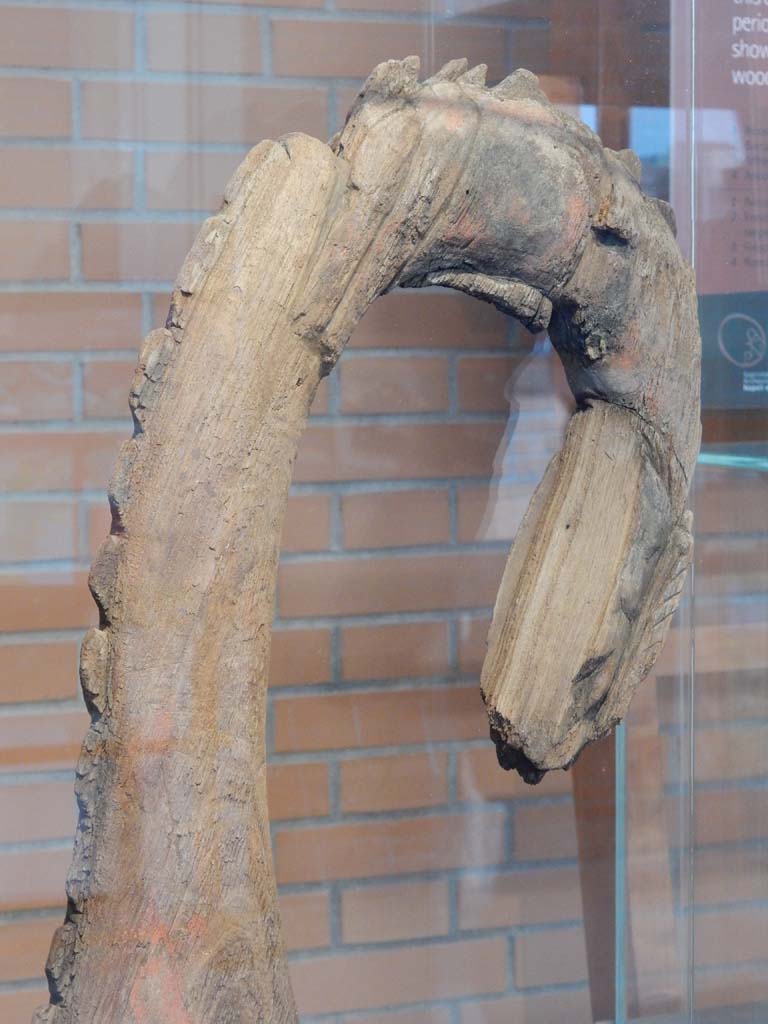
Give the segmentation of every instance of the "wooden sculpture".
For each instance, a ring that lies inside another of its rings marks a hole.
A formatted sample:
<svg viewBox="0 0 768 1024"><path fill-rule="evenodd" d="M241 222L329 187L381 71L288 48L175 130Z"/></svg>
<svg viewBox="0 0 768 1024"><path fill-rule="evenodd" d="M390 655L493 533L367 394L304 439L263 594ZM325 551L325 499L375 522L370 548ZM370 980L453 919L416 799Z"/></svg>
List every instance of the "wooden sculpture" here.
<svg viewBox="0 0 768 1024"><path fill-rule="evenodd" d="M668 206L642 194L634 155L605 150L592 130L550 105L530 73L520 70L489 91L482 69L455 60L421 84L416 57L377 66L356 101L342 133L328 145L298 133L252 149L228 186L220 213L206 221L178 277L166 325L145 340L130 394L136 433L123 446L110 490L112 528L92 567L90 583L101 619L82 644L81 681L92 720L77 769L79 820L65 922L55 935L47 967L52 1001L35 1018L53 1024L283 1024L297 1020L280 935L266 805L264 718L270 638L281 527L296 451L318 381L331 370L369 303L395 286L445 285L488 300L535 329L549 328L578 402L562 451L548 468L514 544L496 605L481 684L501 762L530 780L573 761L584 744L606 733L625 713L633 691L654 661L681 589L691 545L686 497L699 442L699 344L693 276L675 245Z"/></svg>

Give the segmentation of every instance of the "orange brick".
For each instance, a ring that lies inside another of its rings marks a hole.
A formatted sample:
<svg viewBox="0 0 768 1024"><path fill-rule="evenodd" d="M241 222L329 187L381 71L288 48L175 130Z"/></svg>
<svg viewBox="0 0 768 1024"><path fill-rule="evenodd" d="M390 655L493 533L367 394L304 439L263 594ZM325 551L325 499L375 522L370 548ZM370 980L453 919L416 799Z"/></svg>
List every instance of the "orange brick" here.
<svg viewBox="0 0 768 1024"><path fill-rule="evenodd" d="M768 668L768 627L765 622L743 623L724 622L713 625L699 625L696 630L696 656L697 674L726 672L732 674L741 671ZM659 667L674 674L679 663L676 658L680 651L673 635ZM733 716L737 699L729 686L723 696L732 707L720 717L728 719ZM677 636L678 643L682 643L685 654L690 640L686 630L681 628ZM759 690L753 697L752 704L763 695Z"/></svg>
<svg viewBox="0 0 768 1024"><path fill-rule="evenodd" d="M765 838L765 824L762 818L765 806L765 795L763 790L731 790L727 793L702 791L696 792L694 818L695 840L697 844L730 843ZM678 810L671 801L669 807L670 819L675 817ZM672 821L670 821L670 834L672 834Z"/></svg>
<svg viewBox="0 0 768 1024"><path fill-rule="evenodd" d="M587 979L586 949L583 930L579 927L518 935L515 940L515 984L521 988L579 982Z"/></svg>
<svg viewBox="0 0 768 1024"><path fill-rule="evenodd" d="M345 679L359 680L428 677L443 675L449 671L449 640L447 623L438 622L420 622L378 626L356 626L345 628L342 634L342 674Z"/></svg>
<svg viewBox="0 0 768 1024"><path fill-rule="evenodd" d="M83 628L94 624L99 620L96 608L87 588L87 574L68 570L21 574L17 573L7 573L0 575L0 630L13 631Z"/></svg>
<svg viewBox="0 0 768 1024"><path fill-rule="evenodd" d="M272 638L270 664L270 686L278 686L319 683L330 681L331 676L330 658L331 644L330 631L325 629L307 630L278 630L273 631Z"/></svg>
<svg viewBox="0 0 768 1024"><path fill-rule="evenodd" d="M764 685L765 675L764 668L747 671L728 671L712 673L697 673L695 717L697 723L731 721L736 722L759 718L768 718L768 691ZM664 722L677 722L679 715L679 695L675 689L675 679L667 677L665 686L659 687L660 706L664 714Z"/></svg>
<svg viewBox="0 0 768 1024"><path fill-rule="evenodd" d="M455 15L492 15L498 17L531 18L543 18L548 16L551 6L551 0L453 0L452 11ZM336 9L346 11L373 11L419 13L431 14L435 12L435 0L335 0Z"/></svg>
<svg viewBox="0 0 768 1024"><path fill-rule="evenodd" d="M106 497L100 501L88 504L88 554L92 560L110 530L111 526L111 512Z"/></svg>
<svg viewBox="0 0 768 1024"><path fill-rule="evenodd" d="M344 890L341 896L342 939L346 943L360 943L381 942L446 935L450 929L449 898L447 882L442 881L397 884Z"/></svg>
<svg viewBox="0 0 768 1024"><path fill-rule="evenodd" d="M482 607L493 603L504 566L504 558L496 554L455 554L308 562L284 564L280 567L278 605L280 616L287 617L370 614L393 612Z"/></svg>
<svg viewBox="0 0 768 1024"><path fill-rule="evenodd" d="M6 206L27 207L97 209L130 208L132 201L132 157L129 153L104 150L37 149L20 147L3 149L3 158L0 164L0 193Z"/></svg>
<svg viewBox="0 0 768 1024"><path fill-rule="evenodd" d="M41 984L33 988L20 990L7 990L0 993L0 1018L6 1024L28 1024L34 1011L39 1007L48 1003L48 990L41 975Z"/></svg>
<svg viewBox="0 0 768 1024"><path fill-rule="evenodd" d="M406 13L419 13L432 14L435 10L434 0L335 0L336 9L342 11L370 11Z"/></svg>
<svg viewBox="0 0 768 1024"><path fill-rule="evenodd" d="M314 750L414 744L487 737L487 723L480 696L475 687L457 689L445 687L405 691L323 695L292 698L275 702L275 751Z"/></svg>
<svg viewBox="0 0 768 1024"><path fill-rule="evenodd" d="M245 151L237 153L227 153L192 151L148 153L145 158L146 174L147 204L150 209L161 210L195 210L214 211L221 205L224 190L234 171L241 161Z"/></svg>
<svg viewBox="0 0 768 1024"><path fill-rule="evenodd" d="M695 919L695 965L708 967L737 963L741 961L768 961L768 928L766 924L766 909L761 908L744 908L715 911L697 911Z"/></svg>
<svg viewBox="0 0 768 1024"><path fill-rule="evenodd" d="M523 782L516 772L506 772L499 765L493 748L490 743L485 747L461 751L458 756L458 776L459 798L463 800L505 800L570 795L572 788L572 779L569 773L558 771L548 773L539 785L532 787Z"/></svg>
<svg viewBox="0 0 768 1024"><path fill-rule="evenodd" d="M49 78L19 77L0 78L0 137L52 138L69 136L71 129L71 87L68 81Z"/></svg>
<svg viewBox="0 0 768 1024"><path fill-rule="evenodd" d="M697 471L695 483L696 524L697 534L744 533L763 531L766 522L759 512L768 496L765 481L761 474L750 475L710 466L701 466Z"/></svg>
<svg viewBox="0 0 768 1024"><path fill-rule="evenodd" d="M542 860L572 858L577 856L577 842L574 812L572 803L562 805L524 806L517 808L515 813L514 842L515 856L521 860Z"/></svg>
<svg viewBox="0 0 768 1024"><path fill-rule="evenodd" d="M341 808L344 813L353 813L436 806L448 800L447 753L434 751L428 754L403 754L385 757L343 761L340 766L341 782Z"/></svg>
<svg viewBox="0 0 768 1024"><path fill-rule="evenodd" d="M0 851L0 911L63 907L65 900L65 879L72 857L71 843L60 849L26 850L16 852Z"/></svg>
<svg viewBox="0 0 768 1024"><path fill-rule="evenodd" d="M62 642L10 644L0 646L0 703L14 703L73 698L78 692L77 682L78 644L74 641L60 641Z"/></svg>
<svg viewBox="0 0 768 1024"><path fill-rule="evenodd" d="M364 78L377 63L392 58L401 58L423 51L425 42L423 25L412 23L374 22L363 23L279 20L273 22L273 63L276 75ZM438 65L460 53L474 63L488 63L490 79L498 79L504 76L506 63L504 33L495 28L468 27L452 25L438 25L430 35L434 48L434 63Z"/></svg>
<svg viewBox="0 0 768 1024"><path fill-rule="evenodd" d="M325 0L242 0L242 5L259 7L263 6L280 8L303 9L322 9L325 4ZM190 3L204 2L214 4L225 3L231 5L231 0L189 0Z"/></svg>
<svg viewBox="0 0 768 1024"><path fill-rule="evenodd" d="M327 495L291 495L288 499L280 549L287 552L314 551L326 549L330 542L330 518L331 514L330 499Z"/></svg>
<svg viewBox="0 0 768 1024"><path fill-rule="evenodd" d="M589 992L586 988L558 993L526 996L521 995L461 1004L461 1024L562 1024L593 1024Z"/></svg>
<svg viewBox="0 0 768 1024"><path fill-rule="evenodd" d="M53 933L62 921L62 915L57 915L21 920L12 920L0 924L0 982L41 978ZM7 1021L8 1017L2 1016L3 1021Z"/></svg>
<svg viewBox="0 0 768 1024"><path fill-rule="evenodd" d="M47 222L37 220L32 221L0 221L0 249L4 253L0 270L0 280L11 281L40 280L44 281L66 279L69 274L69 237L68 224L61 222Z"/></svg>
<svg viewBox="0 0 768 1024"><path fill-rule="evenodd" d="M403 291L386 295L373 303L353 335L351 344L354 348L377 347L409 348L413 347L442 348L493 348L506 346L508 319L491 306L463 296L444 292L413 292Z"/></svg>
<svg viewBox="0 0 768 1024"><path fill-rule="evenodd" d="M696 851L694 879L695 898L697 903L751 902L765 899L765 851L760 848L746 849L731 846L721 849ZM765 839L764 827L759 838Z"/></svg>
<svg viewBox="0 0 768 1024"><path fill-rule="evenodd" d="M463 358L459 362L458 378L459 390L459 404L462 411L477 412L507 412L510 406L509 389L516 373L521 369L522 363L519 357L508 355L498 356L475 356Z"/></svg>
<svg viewBox="0 0 768 1024"><path fill-rule="evenodd" d="M310 425L301 442L295 472L297 482L407 479L466 477L486 478L492 474L494 461L504 430L503 424L491 423L432 424L332 426Z"/></svg>
<svg viewBox="0 0 768 1024"><path fill-rule="evenodd" d="M282 893L279 897L279 902L283 931L287 948L292 951L330 946L330 927L328 897L325 892L302 892L290 894Z"/></svg>
<svg viewBox="0 0 768 1024"><path fill-rule="evenodd" d="M695 737L695 763L697 782L741 779L765 776L768 771L765 754L768 742L768 727L756 726L752 728L739 727L734 729L700 730Z"/></svg>
<svg viewBox="0 0 768 1024"><path fill-rule="evenodd" d="M695 974L695 1005L697 1009L716 1008L716 1013L721 1013L721 1008L726 1007L730 1008L746 1004L762 1004L768 997L768 986L764 964L735 967L719 970L712 968ZM723 1016L710 1016L711 1024L715 1024ZM702 1015L702 1021L706 1021L707 1017Z"/></svg>
<svg viewBox="0 0 768 1024"><path fill-rule="evenodd" d="M467 866L482 867L498 864L505 856L504 816L496 811L476 814L443 816L290 829L276 833L275 842L278 881L282 884L340 879L351 879L453 869Z"/></svg>
<svg viewBox="0 0 768 1024"><path fill-rule="evenodd" d="M450 518L448 492L444 490L419 490L349 494L342 497L342 509L344 528L344 546L351 549L395 547L414 545L447 543L450 539Z"/></svg>
<svg viewBox="0 0 768 1024"><path fill-rule="evenodd" d="M761 546L757 546L751 538L723 536L718 538L702 539L697 546L697 553L695 558L697 594L710 595L720 598L726 594L763 593L768 587L768 559Z"/></svg>
<svg viewBox="0 0 768 1024"><path fill-rule="evenodd" d="M449 404L448 381L448 362L446 358L380 357L368 356L343 362L341 368L341 409L342 413L431 412L446 410Z"/></svg>
<svg viewBox="0 0 768 1024"><path fill-rule="evenodd" d="M70 770L74 768L89 721L87 714L84 709L63 710L29 713L0 717L0 771L41 770Z"/></svg>
<svg viewBox="0 0 768 1024"><path fill-rule="evenodd" d="M581 917L580 881L577 869L568 868L540 871L498 872L491 875L469 876L459 881L459 925L461 929L474 930L501 928L575 920Z"/></svg>
<svg viewBox="0 0 768 1024"><path fill-rule="evenodd" d="M470 619L464 618L459 621L459 663L461 672L466 675L479 675L485 655L487 638L490 620L484 617Z"/></svg>
<svg viewBox="0 0 768 1024"><path fill-rule="evenodd" d="M323 88L270 88L262 86L188 83L139 83L104 81L83 82L83 130L85 138L132 139L151 141L224 142L253 144L264 138L274 138L291 131L303 131L322 138L326 135L327 93Z"/></svg>
<svg viewBox="0 0 768 1024"><path fill-rule="evenodd" d="M310 415L314 416L324 414L328 412L329 395L329 378L326 377L321 380L312 402Z"/></svg>
<svg viewBox="0 0 768 1024"><path fill-rule="evenodd" d="M121 348L137 349L141 339L141 299L139 295L126 293L102 293L96 294L57 292L29 294L0 294L0 351L77 351L85 349L99 350Z"/></svg>
<svg viewBox="0 0 768 1024"><path fill-rule="evenodd" d="M17 6L0 8L0 64L19 67L64 68L79 68L99 70L127 70L132 66L133 20L131 14L114 11L93 11L84 9L50 8Z"/></svg>
<svg viewBox="0 0 768 1024"><path fill-rule="evenodd" d="M499 485L462 488L458 494L458 533L460 542L511 540L514 536L526 510L534 487L526 485Z"/></svg>
<svg viewBox="0 0 768 1024"><path fill-rule="evenodd" d="M300 1013L313 1014L338 1012L342 1010L387 1007L429 1000L438 992L443 1000L465 995L499 992L506 988L506 944L504 939L494 939L432 944L402 949L307 958L291 964L291 977Z"/></svg>
<svg viewBox="0 0 768 1024"><path fill-rule="evenodd" d="M83 389L83 411L86 418L129 418L128 394L136 364L136 359L111 359L107 361L88 361L84 366Z"/></svg>
<svg viewBox="0 0 768 1024"><path fill-rule="evenodd" d="M525 66L537 73L550 71L552 63L551 31L549 25L543 24L539 26L520 26L510 36L510 44L509 64L511 68ZM567 86L563 90L563 84L560 80L560 76L555 76L555 82L548 81L545 83L559 102L574 102L571 98L573 75L565 75ZM658 62L666 59L659 53ZM659 104L661 100L657 99L655 103ZM667 55L666 62L670 61Z"/></svg>
<svg viewBox="0 0 768 1024"><path fill-rule="evenodd" d="M303 763L297 764L270 765L268 769L268 798L270 819L278 820L323 816L329 814L328 766L321 763Z"/></svg>
<svg viewBox="0 0 768 1024"><path fill-rule="evenodd" d="M17 490L37 491L67 489L106 489L122 441L128 437L127 432L108 432L42 433L22 433L0 436L0 488L12 491Z"/></svg>
<svg viewBox="0 0 768 1024"><path fill-rule="evenodd" d="M59 782L33 782L22 784L0 785L0 836L2 842L23 842L74 837L77 818L72 779Z"/></svg>
<svg viewBox="0 0 768 1024"><path fill-rule="evenodd" d="M87 223L82 225L83 272L86 278L93 280L174 280L198 232L199 223L155 222L150 223Z"/></svg>
<svg viewBox="0 0 768 1024"><path fill-rule="evenodd" d="M397 1012L393 1013L386 1011L382 1014L357 1014L344 1016L344 1024L451 1024L450 1012L447 1008L431 1007L429 1009L414 1011ZM22 1024L28 1024L25 1020Z"/></svg>
<svg viewBox="0 0 768 1024"><path fill-rule="evenodd" d="M74 502L66 500L50 501L30 501L8 502L0 504L0 560L15 562L63 558L75 558L78 554L78 537L77 508Z"/></svg>
<svg viewBox="0 0 768 1024"><path fill-rule="evenodd" d="M73 408L73 395L72 366L64 363L35 361L3 362L0 368L0 420L5 422L38 420L63 419L71 417Z"/></svg>
<svg viewBox="0 0 768 1024"><path fill-rule="evenodd" d="M148 67L154 71L211 72L258 74L261 70L261 45L260 18L252 15L241 16L210 14L194 11L182 13L163 12L150 14L148 21Z"/></svg>

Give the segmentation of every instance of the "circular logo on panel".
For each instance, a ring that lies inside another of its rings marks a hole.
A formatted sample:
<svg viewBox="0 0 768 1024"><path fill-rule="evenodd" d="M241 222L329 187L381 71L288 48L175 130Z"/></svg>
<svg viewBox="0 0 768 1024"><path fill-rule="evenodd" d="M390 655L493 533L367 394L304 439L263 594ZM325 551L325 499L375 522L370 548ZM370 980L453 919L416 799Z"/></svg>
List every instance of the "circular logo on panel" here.
<svg viewBox="0 0 768 1024"><path fill-rule="evenodd" d="M764 329L755 319L745 314L733 313L723 319L718 330L718 345L721 352L726 359L739 368L746 369L755 367L763 360L768 346Z"/></svg>

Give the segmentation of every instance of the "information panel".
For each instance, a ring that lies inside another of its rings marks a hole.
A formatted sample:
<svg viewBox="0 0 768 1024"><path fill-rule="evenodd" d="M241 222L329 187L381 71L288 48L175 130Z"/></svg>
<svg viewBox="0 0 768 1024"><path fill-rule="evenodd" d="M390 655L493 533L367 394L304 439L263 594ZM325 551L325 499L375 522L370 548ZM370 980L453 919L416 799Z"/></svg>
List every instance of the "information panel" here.
<svg viewBox="0 0 768 1024"><path fill-rule="evenodd" d="M696 0L696 110L694 128L696 207L696 257L704 351L703 400L705 408L754 408L768 405L768 118L768 0Z"/></svg>

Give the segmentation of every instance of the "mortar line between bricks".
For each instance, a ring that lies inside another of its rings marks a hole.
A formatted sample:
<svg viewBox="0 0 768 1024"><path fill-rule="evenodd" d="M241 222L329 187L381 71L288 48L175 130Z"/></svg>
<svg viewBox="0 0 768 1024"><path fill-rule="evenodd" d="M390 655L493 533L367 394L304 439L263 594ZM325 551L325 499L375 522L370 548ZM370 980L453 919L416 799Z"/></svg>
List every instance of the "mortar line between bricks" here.
<svg viewBox="0 0 768 1024"><path fill-rule="evenodd" d="M342 629L341 625L337 624L330 629L330 672L331 678L328 682L329 686L339 686L343 681L343 648Z"/></svg>
<svg viewBox="0 0 768 1024"><path fill-rule="evenodd" d="M440 610L383 612L371 612L359 615L345 614L341 615L309 616L285 618L279 617L279 627L287 631L295 629L311 629L321 627L330 628L337 624L343 627L352 627L362 625L393 625L422 622L444 622L452 615L460 615L469 618L487 618L490 612L490 605L480 607L454 608Z"/></svg>
<svg viewBox="0 0 768 1024"><path fill-rule="evenodd" d="M340 887L336 881L332 881L329 888L328 897L330 940L331 947L336 948L340 948L344 947L343 938L343 929L341 891Z"/></svg>
<svg viewBox="0 0 768 1024"><path fill-rule="evenodd" d="M326 817L334 821L340 822L344 819L344 815L341 809L341 795L340 766L337 758L332 758L325 762L328 768L327 775L328 804L329 810Z"/></svg>
<svg viewBox="0 0 768 1024"><path fill-rule="evenodd" d="M74 766L70 769L44 770L31 769L27 771L19 771L11 773L0 773L0 787L11 787L17 785L28 785L32 783L65 783L70 786L73 782L76 770Z"/></svg>
<svg viewBox="0 0 768 1024"><path fill-rule="evenodd" d="M262 64L262 73L267 77L272 76L273 70L272 56L273 50L272 27L272 20L269 12L259 11L258 16L260 31L260 49Z"/></svg>
<svg viewBox="0 0 768 1024"><path fill-rule="evenodd" d="M461 931L455 937L443 935L410 937L400 939L366 943L342 943L333 951L351 955L378 952L386 952L395 949L440 948L457 944L483 942L483 940L504 939L512 932L523 934L538 934L560 930L573 930L581 926L581 920L565 924L516 926ZM326 959L331 951L326 947L301 950L294 950L289 955L289 959L294 962Z"/></svg>
<svg viewBox="0 0 768 1024"><path fill-rule="evenodd" d="M323 414L318 414L311 417L310 429L318 426L340 427L441 426L502 426L507 422L504 414L464 413L453 416L443 413L383 413L381 414L362 414L348 415L338 418ZM90 422L101 426L108 425L115 427L123 426L125 421L118 418L93 418ZM33 421L47 424L52 431L69 422L64 419ZM2 433L16 433L18 425L14 423L3 423ZM480 474L482 479L487 479L487 475ZM408 468L405 460L404 471Z"/></svg>
<svg viewBox="0 0 768 1024"><path fill-rule="evenodd" d="M84 394L85 390L84 381L84 375L85 369L83 356L76 353L72 357L72 419L76 422L82 422L84 418Z"/></svg>
<svg viewBox="0 0 768 1024"><path fill-rule="evenodd" d="M337 551L327 549L311 552L283 552L279 558L283 565L310 564L329 562L357 562L371 559L384 560L401 557L433 556L458 557L462 555L505 553L509 550L509 541L497 541L476 541L452 544L423 544L405 545L398 547L379 547L346 549Z"/></svg>
<svg viewBox="0 0 768 1024"><path fill-rule="evenodd" d="M44 987L44 978L36 978L34 979L20 979L5 981L0 981L0 994L31 991Z"/></svg>
<svg viewBox="0 0 768 1024"><path fill-rule="evenodd" d="M25 842L10 842L6 843L0 842L0 855L20 853L26 853L33 850L42 851L60 850L61 851L70 851L72 847L72 836L67 838L45 839L41 839Z"/></svg>
<svg viewBox="0 0 768 1024"><path fill-rule="evenodd" d="M546 17L472 14L454 15L440 12L376 11L340 11L326 8L297 10L278 5L266 5L255 11L249 3L195 3L195 12L228 16L255 16L263 14L275 21L293 23L297 21L324 24L344 23L375 24L410 24L443 27L536 28L549 28L549 21ZM91 3L79 3L74 0L25 0L25 6L82 11L111 11L137 14L144 13L170 13L189 14L189 6L179 0L154 0L150 3L139 0L96 0ZM0 0L0 8L18 6L18 0Z"/></svg>
<svg viewBox="0 0 768 1024"><path fill-rule="evenodd" d="M287 633L297 630L331 629L337 626L344 628L353 628L359 626L380 626L423 623L445 623L456 610L448 609L443 611L372 613L356 616L349 615L308 618L280 619L276 624L276 632ZM80 626L57 629L42 629L10 630L0 634L0 646L4 643L28 642L30 638L43 641L78 637L89 626L85 623ZM490 613L490 607L463 609L462 616L470 620L477 619L487 619ZM278 691L291 689L287 687L277 687Z"/></svg>
<svg viewBox="0 0 768 1024"><path fill-rule="evenodd" d="M382 479L358 481L332 481L313 483L294 483L290 492L291 496L364 494L391 493L418 491L429 492L455 485L461 490L488 489L501 481L497 478L479 477L447 478L436 477L432 478L396 479ZM84 497L90 500L105 500L106 488L94 488L56 488L41 490L0 491L0 501L49 500ZM138 352L134 350L120 354L117 358L135 360ZM48 354L36 352L34 361L48 362ZM69 362L73 353L63 353L61 359L50 357L54 361ZM90 353L87 360L105 362L113 361L110 355L102 359L91 359ZM520 487L527 487L536 481L518 481ZM19 353L14 359L26 360L25 353ZM763 538L765 533L756 533L755 538ZM120 424L130 431L130 423ZM712 538L716 539L719 535L713 533Z"/></svg>
<svg viewBox="0 0 768 1024"><path fill-rule="evenodd" d="M421 754L430 752L488 750L487 738L438 740L425 738L417 742L374 744L359 747L325 748L309 751L280 751L270 748L268 752L269 762L278 765L292 764L297 765L325 762L335 759L339 762L365 760L373 756L378 758L396 755L401 752L405 754ZM549 796L524 797L525 800L549 801L554 804L568 801L569 797ZM487 798L480 797L474 801L470 799L456 802L482 804Z"/></svg>
<svg viewBox="0 0 768 1024"><path fill-rule="evenodd" d="M302 697L311 686L313 691L312 696L334 695L349 696L371 693L392 693L413 692L437 689L446 691L459 689L464 689L468 686L477 685L477 676L469 674L459 677L440 676L420 678L399 677L395 680L389 679L355 681L345 679L343 683L298 684L294 687L288 686L278 686L272 690L272 699L279 701L292 700L297 697ZM339 690L339 685L343 685L343 690Z"/></svg>
<svg viewBox="0 0 768 1024"><path fill-rule="evenodd" d="M20 148L35 150L67 151L74 149L80 152L104 151L133 152L139 143L147 152L174 154L220 154L245 155L249 148L248 142L231 142L167 140L137 140L117 138L80 138L76 139L66 136L51 138L45 137L5 136L0 139L0 150ZM80 211L76 206L65 208L74 216L79 215ZM191 212L203 215L207 209L195 209ZM162 208L151 210L153 215L163 213Z"/></svg>
<svg viewBox="0 0 768 1024"><path fill-rule="evenodd" d="M484 798L481 802L460 801L432 806L412 808L392 808L382 811L358 812L346 812L341 820L336 820L327 815L295 819L276 819L270 823L275 836L308 830L319 831L332 831L340 826L386 825L395 822L437 820L448 818L460 818L467 820L494 818L500 821L507 818L508 805L514 802L514 798L494 800ZM513 850L506 849L502 857L494 863L498 869L517 862ZM567 806L571 799L566 797L561 806ZM524 801L535 799L524 797Z"/></svg>
<svg viewBox="0 0 768 1024"><path fill-rule="evenodd" d="M32 908L19 910L10 910L0 911L0 924L6 924L44 918L59 914L63 915L65 907L65 900L63 899L61 904L53 906Z"/></svg>
<svg viewBox="0 0 768 1024"><path fill-rule="evenodd" d="M454 559L463 557L502 554L506 554L510 543L503 541L473 542L449 547L437 545L417 545L398 548L383 548L344 550L337 551L325 549L321 551L284 553L280 560L283 566L300 566L360 563L375 560L381 562L399 558L430 558L441 557ZM84 556L55 559L23 559L19 561L0 560L0 574L9 572L28 571L32 572L65 571L81 568L84 560L90 557L86 552Z"/></svg>
<svg viewBox="0 0 768 1024"><path fill-rule="evenodd" d="M84 704L79 696L46 701L24 702L0 705L0 716L6 719L47 714L53 711L79 711L84 709ZM0 770L0 778L5 778L18 773Z"/></svg>
<svg viewBox="0 0 768 1024"><path fill-rule="evenodd" d="M106 501L106 488L102 490L76 490L72 489L60 490L30 491L12 491L0 492L0 503L9 504L27 502L53 503L60 502L64 500L75 501L82 499L90 501Z"/></svg>

